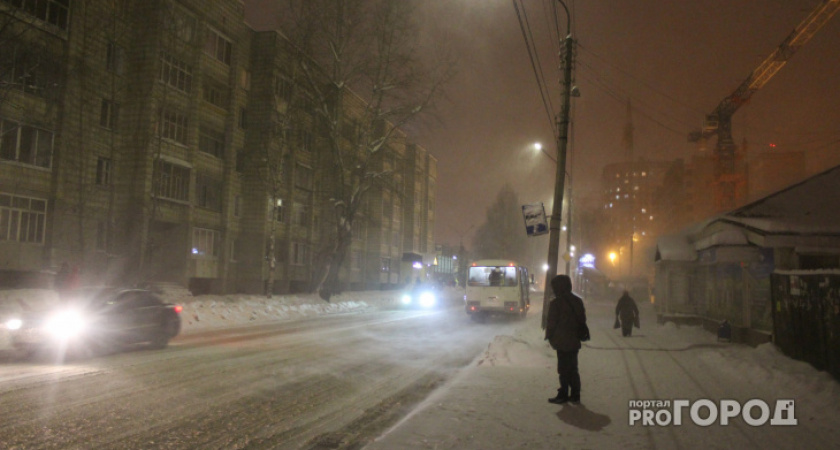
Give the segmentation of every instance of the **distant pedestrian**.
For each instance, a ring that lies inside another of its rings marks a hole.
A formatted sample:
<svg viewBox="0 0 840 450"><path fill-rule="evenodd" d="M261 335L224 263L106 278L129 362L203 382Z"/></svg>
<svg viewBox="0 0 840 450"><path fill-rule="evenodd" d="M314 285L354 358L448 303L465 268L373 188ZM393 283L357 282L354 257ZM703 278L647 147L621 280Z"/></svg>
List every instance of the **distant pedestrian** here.
<svg viewBox="0 0 840 450"><path fill-rule="evenodd" d="M575 404L580 403L581 381L578 366L578 354L581 347L578 330L586 324L586 318L585 309L581 298L572 293L572 286L570 277L566 275L558 275L551 279L551 286L554 293L554 299L550 302L547 320L545 338L556 352L558 363L557 369L560 383L557 396L549 399L549 403L560 404L568 402Z"/></svg>
<svg viewBox="0 0 840 450"><path fill-rule="evenodd" d="M620 322L623 337L627 337L631 336L633 327L639 327L639 312L635 300L630 296L628 291L624 290L622 295L619 300L615 310L616 320Z"/></svg>

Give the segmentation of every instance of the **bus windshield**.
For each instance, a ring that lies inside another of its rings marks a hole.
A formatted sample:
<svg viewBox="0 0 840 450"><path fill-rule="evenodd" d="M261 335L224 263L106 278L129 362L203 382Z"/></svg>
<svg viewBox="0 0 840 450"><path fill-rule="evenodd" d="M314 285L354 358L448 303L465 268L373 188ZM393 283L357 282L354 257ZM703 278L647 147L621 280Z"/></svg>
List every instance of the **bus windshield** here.
<svg viewBox="0 0 840 450"><path fill-rule="evenodd" d="M469 268L468 285L477 287L504 286L517 286L517 268L509 266L475 266Z"/></svg>

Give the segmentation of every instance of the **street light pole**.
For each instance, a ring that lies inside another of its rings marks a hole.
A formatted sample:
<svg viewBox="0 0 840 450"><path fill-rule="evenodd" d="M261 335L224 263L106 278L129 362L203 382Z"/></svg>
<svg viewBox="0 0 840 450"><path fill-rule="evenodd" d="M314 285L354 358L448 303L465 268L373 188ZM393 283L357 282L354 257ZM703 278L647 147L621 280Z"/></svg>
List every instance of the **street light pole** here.
<svg viewBox="0 0 840 450"><path fill-rule="evenodd" d="M560 238L560 232L562 217L562 205L565 185L566 163L566 157L568 138L571 90L572 58L573 41L571 34L571 17L568 9L562 0L558 0L565 11L567 18L567 33L564 43L563 67L564 71L563 86L563 103L560 117L557 123L558 127L558 144L554 197L549 229L549 244L547 261L548 269L545 282L543 311L542 316L542 329L546 328L549 303L552 297L551 279L557 275Z"/></svg>

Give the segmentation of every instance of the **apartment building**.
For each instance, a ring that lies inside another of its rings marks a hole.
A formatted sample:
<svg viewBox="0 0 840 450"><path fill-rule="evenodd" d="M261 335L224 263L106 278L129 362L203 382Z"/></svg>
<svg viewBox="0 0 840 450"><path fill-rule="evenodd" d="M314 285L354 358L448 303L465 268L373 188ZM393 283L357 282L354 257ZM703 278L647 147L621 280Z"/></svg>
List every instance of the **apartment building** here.
<svg viewBox="0 0 840 450"><path fill-rule="evenodd" d="M80 268L85 283L167 282L189 287L195 292L263 292L271 264L275 264L276 292L308 290L315 275L314 257L329 234L322 183L330 176L325 152L319 152L319 130L305 113L287 114L284 120L293 122L294 140L277 135L278 119L289 107L286 50L279 32L254 32L244 21L241 0L153 0L134 2L118 0L0 0L0 14L11 32L0 38L0 273L0 287L47 284L50 276L63 262ZM398 249L371 249L360 235L353 245L365 251L347 261L346 265L379 267L383 259L402 252L403 233L415 233L401 222L388 222L388 233L400 232ZM280 155L276 188L269 189L259 162L252 156L273 150ZM382 231L383 221L369 221L365 236ZM267 241L275 235L275 259L267 256ZM433 209L433 194L421 190L425 207ZM432 227L426 227L423 240L430 243ZM347 284L362 287L362 278ZM426 181L424 189L433 189L435 183Z"/></svg>

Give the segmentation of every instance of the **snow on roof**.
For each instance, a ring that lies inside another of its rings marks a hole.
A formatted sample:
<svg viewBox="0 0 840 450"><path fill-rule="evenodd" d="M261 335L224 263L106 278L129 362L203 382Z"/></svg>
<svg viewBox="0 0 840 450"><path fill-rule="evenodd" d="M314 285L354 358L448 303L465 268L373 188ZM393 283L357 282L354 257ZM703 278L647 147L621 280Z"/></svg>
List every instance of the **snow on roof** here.
<svg viewBox="0 0 840 450"><path fill-rule="evenodd" d="M723 215L721 219L738 223L770 233L835 233L840 232L840 199L840 165L830 169L768 196Z"/></svg>
<svg viewBox="0 0 840 450"><path fill-rule="evenodd" d="M694 247L697 250L701 250L716 246L729 246L748 245L749 243L747 238L743 230L735 228L720 231L695 242Z"/></svg>
<svg viewBox="0 0 840 450"><path fill-rule="evenodd" d="M657 260L680 261L692 261L696 260L696 252L693 246L689 241L687 235L670 235L660 236L657 240Z"/></svg>

